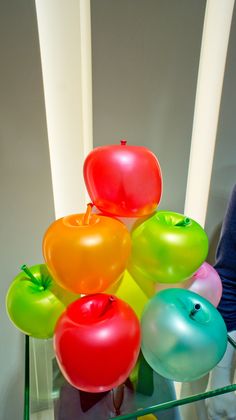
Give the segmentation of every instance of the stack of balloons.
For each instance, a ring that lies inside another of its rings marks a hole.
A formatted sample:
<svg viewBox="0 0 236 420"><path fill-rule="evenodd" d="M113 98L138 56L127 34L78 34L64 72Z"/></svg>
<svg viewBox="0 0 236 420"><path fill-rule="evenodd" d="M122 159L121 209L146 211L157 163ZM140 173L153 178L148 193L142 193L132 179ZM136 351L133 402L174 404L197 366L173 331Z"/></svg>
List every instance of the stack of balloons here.
<svg viewBox="0 0 236 420"><path fill-rule="evenodd" d="M159 163L155 155L145 147L127 145L123 139L120 144L95 148L87 157L84 163L84 179L91 201L84 214L67 215L51 224L44 235L43 252L45 263L28 268L25 264L10 286L7 296L7 311L14 325L24 333L33 337L46 339L53 336L55 353L61 371L70 384L83 391L96 393L109 390L122 384L133 372L141 352L152 369L164 377L177 381L190 381L201 377L213 368L223 356L227 346L227 331L223 320L216 308L222 293L221 281L216 271L205 261L208 253L208 238L203 228L195 221L179 213L156 210L162 196L162 177Z"/></svg>

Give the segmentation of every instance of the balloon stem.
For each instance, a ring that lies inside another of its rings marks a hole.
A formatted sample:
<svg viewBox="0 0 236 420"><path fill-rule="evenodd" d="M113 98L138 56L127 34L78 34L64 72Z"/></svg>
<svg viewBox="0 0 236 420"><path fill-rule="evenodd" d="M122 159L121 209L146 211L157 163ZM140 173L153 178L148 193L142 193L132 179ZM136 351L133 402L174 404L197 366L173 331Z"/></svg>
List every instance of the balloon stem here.
<svg viewBox="0 0 236 420"><path fill-rule="evenodd" d="M201 308L201 306L198 302L197 304L195 304L193 309L191 310L190 315L190 316L194 316Z"/></svg>
<svg viewBox="0 0 236 420"><path fill-rule="evenodd" d="M94 204L91 203L87 204L87 208L86 212L83 217L83 224L85 225L89 225L90 221L91 213L93 205Z"/></svg>
<svg viewBox="0 0 236 420"><path fill-rule="evenodd" d="M124 146L127 144L127 141L123 139L123 140L120 141L120 143L123 147Z"/></svg>
<svg viewBox="0 0 236 420"><path fill-rule="evenodd" d="M190 218L186 217L184 217L184 218L175 224L175 226L184 226L182 227L189 225L191 222Z"/></svg>
<svg viewBox="0 0 236 420"><path fill-rule="evenodd" d="M26 264L25 264L21 266L21 270L25 272L34 284L43 288L40 281L35 277L27 266Z"/></svg>
<svg viewBox="0 0 236 420"><path fill-rule="evenodd" d="M236 348L236 344L235 340L233 340L231 336L229 334L227 335L228 341L234 348L235 350Z"/></svg>
<svg viewBox="0 0 236 420"><path fill-rule="evenodd" d="M116 415L120 415L121 414L120 409L124 399L124 389L125 385L123 384L122 384L118 386L119 387L113 389L113 404L115 409Z"/></svg>
<svg viewBox="0 0 236 420"><path fill-rule="evenodd" d="M116 300L114 296L109 296L108 300L106 301L104 306L103 306L101 311L99 315L99 316L103 316L110 307L112 303Z"/></svg>

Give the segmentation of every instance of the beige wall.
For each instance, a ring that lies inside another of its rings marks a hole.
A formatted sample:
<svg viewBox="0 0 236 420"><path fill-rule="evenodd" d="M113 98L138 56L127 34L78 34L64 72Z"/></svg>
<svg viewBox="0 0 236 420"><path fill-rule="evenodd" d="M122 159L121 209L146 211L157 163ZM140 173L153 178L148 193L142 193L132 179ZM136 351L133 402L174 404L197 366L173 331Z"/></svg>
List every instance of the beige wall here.
<svg viewBox="0 0 236 420"><path fill-rule="evenodd" d="M0 255L1 267L0 298L0 420L22 420L23 396L24 345L23 335L17 332L8 319L5 310L5 297L8 286L13 278L19 271L19 267L24 263L31 265L36 264L42 261L41 248L41 239L43 234L53 217L53 205L46 129L39 53L34 2L26 0L1 0L0 5L0 47L1 55L0 78L0 211L1 251Z"/></svg>

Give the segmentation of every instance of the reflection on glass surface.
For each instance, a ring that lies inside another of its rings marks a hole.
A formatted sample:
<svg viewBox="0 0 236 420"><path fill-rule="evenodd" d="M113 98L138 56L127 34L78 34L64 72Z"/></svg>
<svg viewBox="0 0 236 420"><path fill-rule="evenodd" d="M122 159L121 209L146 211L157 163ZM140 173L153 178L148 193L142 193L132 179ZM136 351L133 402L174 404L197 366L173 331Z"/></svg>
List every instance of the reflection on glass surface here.
<svg viewBox="0 0 236 420"><path fill-rule="evenodd" d="M181 384L175 384L177 393L172 382L155 373L142 357L138 375L134 375L119 387L108 392L98 394L82 392L72 387L63 377L58 367L53 351L52 340L27 339L29 346L29 354L26 347L25 414L24 420L73 420L77 419L86 420L106 420L114 418L125 419L136 419L145 414L150 413L159 420L184 420L182 406L197 401L203 400L207 398L236 390L236 384L215 390L206 391L207 385L207 377L203 378L203 392L194 396L194 386L182 389L181 394L184 398L179 397ZM27 403L27 377L29 373L29 394L29 407ZM204 400L201 405L201 411L206 410ZM236 346L234 340L229 339L232 346Z"/></svg>

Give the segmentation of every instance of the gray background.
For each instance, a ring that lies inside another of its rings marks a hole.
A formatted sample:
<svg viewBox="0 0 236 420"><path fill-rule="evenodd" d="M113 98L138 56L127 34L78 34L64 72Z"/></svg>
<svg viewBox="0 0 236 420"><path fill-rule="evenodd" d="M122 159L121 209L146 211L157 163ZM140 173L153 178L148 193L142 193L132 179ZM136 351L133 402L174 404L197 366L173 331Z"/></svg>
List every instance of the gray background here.
<svg viewBox="0 0 236 420"><path fill-rule="evenodd" d="M158 157L163 170L164 184L163 198L160 207L182 212L184 204L198 65L205 5L204 0L92 0L93 94L94 118L94 146L118 142L122 138L126 138L130 144L147 145ZM23 392L23 373L24 363L23 338L10 323L5 312L5 295L12 278L17 274L22 263L32 265L42 261L41 242L44 231L53 219L53 202L39 47L34 2L27 0L0 0L0 37L1 55L0 78L0 120L1 252L0 314L1 326L0 355L0 420L22 420ZM214 246L225 209L229 193L236 179L235 104L236 100L235 65L236 16L234 16L223 92L206 227L212 245L209 256L211 262L214 257Z"/></svg>

